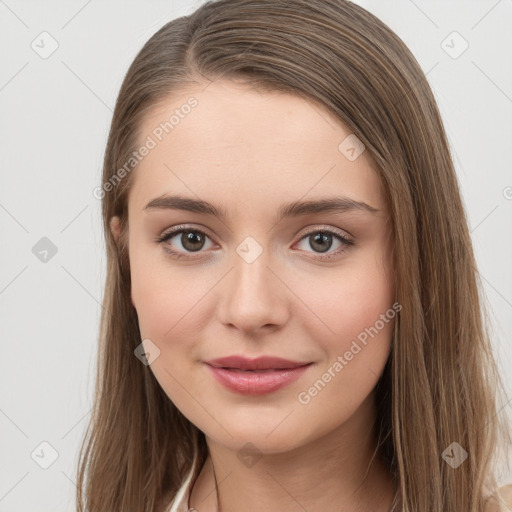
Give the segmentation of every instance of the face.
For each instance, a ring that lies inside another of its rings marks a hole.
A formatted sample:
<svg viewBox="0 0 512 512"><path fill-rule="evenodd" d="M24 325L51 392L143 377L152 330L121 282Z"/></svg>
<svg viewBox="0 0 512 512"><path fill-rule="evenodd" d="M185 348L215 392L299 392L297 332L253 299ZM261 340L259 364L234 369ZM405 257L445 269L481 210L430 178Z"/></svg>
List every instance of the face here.
<svg viewBox="0 0 512 512"><path fill-rule="evenodd" d="M246 85L223 80L169 97L148 115L139 133L141 146L149 135L156 143L135 169L129 199L129 227L128 238L132 285L131 298L138 316L144 347L157 355L150 367L160 385L179 410L212 440L237 450L249 440L263 453L281 452L306 444L341 427L369 400L389 354L395 312L391 229L384 191L367 150L361 152L349 130L321 106L284 93L260 93ZM267 355L307 365L298 370L255 372L213 369L206 361L234 355L252 359ZM158 140L157 129L179 109L179 122ZM322 200L340 201L337 208L313 207ZM235 382L236 390L221 383L220 374ZM217 212L198 207L196 201L206 202ZM181 109L193 97L197 103L192 109ZM356 202L368 204L373 210L352 207ZM188 201L166 201L170 196L178 196Z"/></svg>

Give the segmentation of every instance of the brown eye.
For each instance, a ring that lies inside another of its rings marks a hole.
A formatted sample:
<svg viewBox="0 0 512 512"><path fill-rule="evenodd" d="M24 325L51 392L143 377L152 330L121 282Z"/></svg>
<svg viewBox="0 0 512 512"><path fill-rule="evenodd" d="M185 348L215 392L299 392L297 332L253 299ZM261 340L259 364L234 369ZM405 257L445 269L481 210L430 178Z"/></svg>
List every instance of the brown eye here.
<svg viewBox="0 0 512 512"><path fill-rule="evenodd" d="M166 233L156 240L158 243L163 244L165 250L169 252L173 256L177 258L186 257L194 253L202 254L207 251L202 251L202 249L212 247L207 245L207 241L210 240L210 245L211 243L210 237L203 231L199 229L186 228L182 227L177 227Z"/></svg>
<svg viewBox="0 0 512 512"><path fill-rule="evenodd" d="M309 235L309 240L310 246L314 249L319 252L326 252L332 246L333 240L333 235L327 233L319 232L313 235Z"/></svg>
<svg viewBox="0 0 512 512"><path fill-rule="evenodd" d="M181 236L180 241L183 247L187 250L193 252L200 250L204 246L205 242L205 236L203 233L196 231L183 231Z"/></svg>
<svg viewBox="0 0 512 512"><path fill-rule="evenodd" d="M340 256L344 252L351 246L355 244L339 232L329 228L317 228L308 232L301 238L300 243L304 243L306 247L302 247L302 250L309 252L308 249L313 249L313 254L317 254L316 259L322 260L326 260ZM330 251L330 250L335 242L339 244L336 251Z"/></svg>

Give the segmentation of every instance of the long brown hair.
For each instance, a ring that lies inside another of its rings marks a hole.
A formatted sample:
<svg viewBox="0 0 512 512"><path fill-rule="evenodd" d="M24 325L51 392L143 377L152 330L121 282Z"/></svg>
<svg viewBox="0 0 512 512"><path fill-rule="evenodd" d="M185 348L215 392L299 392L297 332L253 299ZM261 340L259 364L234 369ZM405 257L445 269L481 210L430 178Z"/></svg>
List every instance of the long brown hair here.
<svg viewBox="0 0 512 512"><path fill-rule="evenodd" d="M136 312L130 301L130 269L126 241L128 222L127 198L134 175L125 164L142 143L141 122L151 108L177 90L219 79L241 79L261 90L285 91L327 108L361 140L377 166L390 205L395 243L393 256L396 284L396 301L404 307L396 319L392 351L376 390L377 398L380 454L398 480L405 512L483 512L486 495L496 492L497 448L510 442L500 421L497 390L504 391L489 342L486 308L465 214L443 124L432 92L421 68L404 43L385 24L364 9L346 0L220 0L204 4L192 14L169 22L147 41L129 68L119 92L105 154L101 192L104 234L106 238L107 269L94 402L90 423L80 451L77 499L79 511L149 512L175 495L197 452L201 466L208 454L204 434L181 414L159 386L150 369L133 355L141 340ZM447 463L442 453L455 441L469 454L456 470ZM117 245L109 223L115 214L121 218L121 237Z"/></svg>

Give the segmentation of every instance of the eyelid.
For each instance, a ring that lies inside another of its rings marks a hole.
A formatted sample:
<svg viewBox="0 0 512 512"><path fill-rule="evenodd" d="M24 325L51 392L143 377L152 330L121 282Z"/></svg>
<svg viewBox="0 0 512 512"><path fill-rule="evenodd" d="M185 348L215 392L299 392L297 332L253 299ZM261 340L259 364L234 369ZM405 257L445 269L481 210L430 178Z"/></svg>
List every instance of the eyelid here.
<svg viewBox="0 0 512 512"><path fill-rule="evenodd" d="M348 240L352 241L352 235L345 231L330 225L314 224L309 227L303 228L307 231L302 232L301 239L305 236L312 233L319 232L327 232L336 234Z"/></svg>
<svg viewBox="0 0 512 512"><path fill-rule="evenodd" d="M308 234L321 231L324 231L337 234L346 239L352 240L352 235L345 231L329 225L321 224L312 224L303 228L306 231L299 231L301 234L299 241ZM209 229L205 227L193 224L179 224L163 232L158 238L159 239L163 238L172 233L176 234L180 232L180 230L196 230L205 234L214 241L215 237Z"/></svg>
<svg viewBox="0 0 512 512"><path fill-rule="evenodd" d="M172 227L164 231L159 237L159 239L164 238L168 235L172 234L175 235L182 231L195 231L203 233L213 240L216 237L208 229L203 226L192 224L180 224Z"/></svg>

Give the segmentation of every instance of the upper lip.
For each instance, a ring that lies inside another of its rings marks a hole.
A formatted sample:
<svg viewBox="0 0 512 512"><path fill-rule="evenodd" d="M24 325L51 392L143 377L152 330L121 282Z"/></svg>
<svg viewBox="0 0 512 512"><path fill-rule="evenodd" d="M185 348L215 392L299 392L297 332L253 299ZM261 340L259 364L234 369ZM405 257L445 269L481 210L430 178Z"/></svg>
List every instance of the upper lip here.
<svg viewBox="0 0 512 512"><path fill-rule="evenodd" d="M204 362L207 364L214 367L229 368L245 370L284 369L294 368L307 365L311 362L301 362L293 361L277 357L264 356L253 359L249 359L242 356L233 355L226 357L214 359Z"/></svg>

